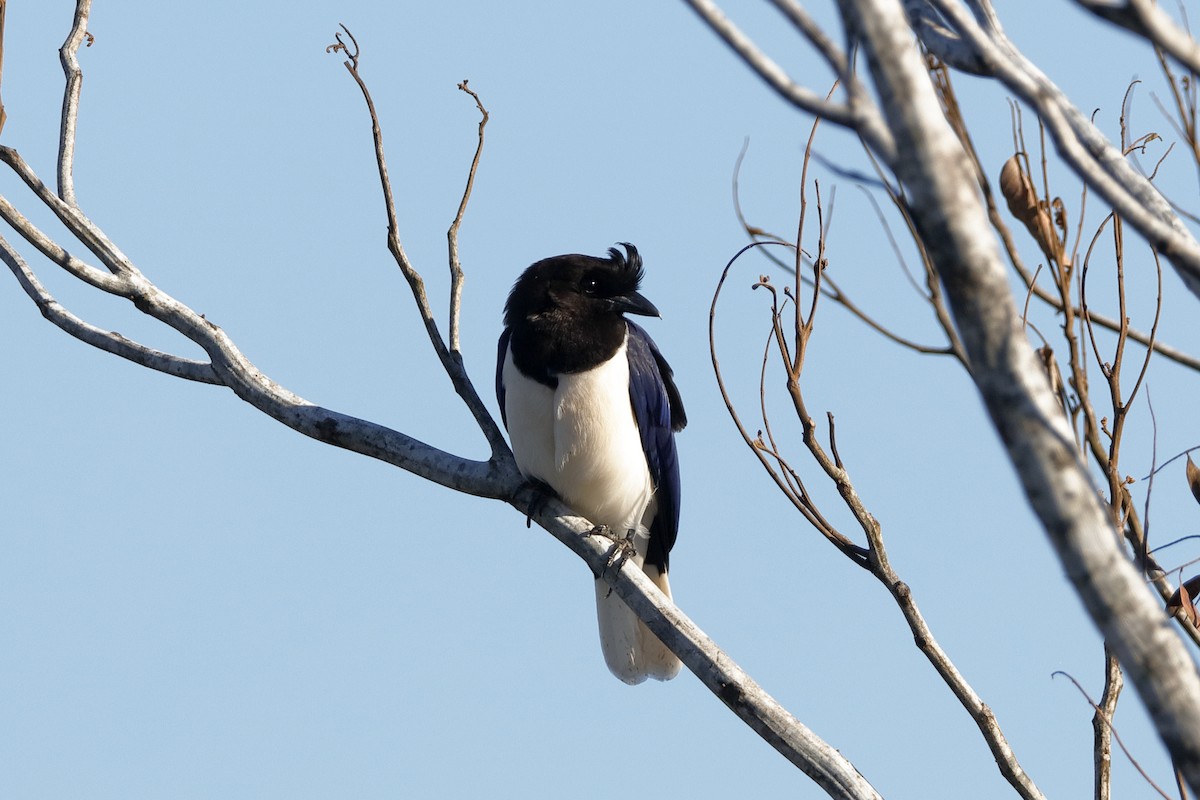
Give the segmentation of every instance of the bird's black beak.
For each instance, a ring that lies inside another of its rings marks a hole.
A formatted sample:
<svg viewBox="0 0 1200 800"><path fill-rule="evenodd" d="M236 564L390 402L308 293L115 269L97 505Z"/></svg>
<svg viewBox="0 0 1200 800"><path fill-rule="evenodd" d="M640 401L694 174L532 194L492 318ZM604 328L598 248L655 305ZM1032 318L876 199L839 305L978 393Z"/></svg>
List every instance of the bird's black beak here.
<svg viewBox="0 0 1200 800"><path fill-rule="evenodd" d="M615 311L646 316L661 317L660 311L651 302L638 292L634 291L614 298L610 301Z"/></svg>

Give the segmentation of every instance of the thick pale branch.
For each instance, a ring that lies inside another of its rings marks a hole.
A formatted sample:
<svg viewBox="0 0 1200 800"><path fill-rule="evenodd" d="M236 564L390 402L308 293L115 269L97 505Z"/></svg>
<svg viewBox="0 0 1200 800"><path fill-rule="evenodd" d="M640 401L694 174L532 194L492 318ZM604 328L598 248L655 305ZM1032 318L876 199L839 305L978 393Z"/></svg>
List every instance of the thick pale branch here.
<svg viewBox="0 0 1200 800"><path fill-rule="evenodd" d="M815 48L839 77L850 75L851 69L845 54L838 48L834 42L801 5L793 0L772 0L772 3ZM856 79L852 82L862 89L861 85Z"/></svg>
<svg viewBox="0 0 1200 800"><path fill-rule="evenodd" d="M1104 137L1088 118L1075 107L1061 90L1007 39L997 25L982 26L953 0L929 0L963 39L976 49L989 74L995 77L1034 109L1045 123L1061 156L1088 185L1100 195L1170 261L1189 288L1200 297L1200 244L1182 224L1168 202L1149 181L1130 164L1122 152Z"/></svg>
<svg viewBox="0 0 1200 800"><path fill-rule="evenodd" d="M904 5L914 30L926 48L932 53L936 53L940 61L957 70L971 74L982 75L987 73L987 67L976 49L962 40L956 33L945 26L943 20L930 6L928 0L904 0Z"/></svg>
<svg viewBox="0 0 1200 800"><path fill-rule="evenodd" d="M1105 650L1105 675L1104 688L1093 718L1093 756L1094 796L1096 800L1111 800L1111 754L1112 734L1110 721L1114 717L1119 696L1123 687L1123 676L1117 659L1106 645Z"/></svg>
<svg viewBox="0 0 1200 800"><path fill-rule="evenodd" d="M110 294L126 296L129 290L129 282L123 278L101 270L73 256L38 228L22 214L5 197L0 197L0 217L46 257L75 277Z"/></svg>
<svg viewBox="0 0 1200 800"><path fill-rule="evenodd" d="M50 209L68 229L92 253L114 274L131 283L146 282L144 277L118 247L101 232L99 228L75 206L61 199L48 188L15 149L7 147L0 147L0 162L9 166L36 195L40 201ZM129 297L124 291L119 293Z"/></svg>
<svg viewBox="0 0 1200 800"><path fill-rule="evenodd" d="M40 282L24 260L4 238L0 237L0 257L9 267L26 293L34 302L44 317L64 331L85 343L151 369L189 380L213 384L221 383L211 365L205 362L181 358L134 342L115 332L107 331L85 322L59 304Z"/></svg>
<svg viewBox="0 0 1200 800"><path fill-rule="evenodd" d="M50 191L14 149L0 146L0 161L10 167L83 245L109 269L111 277L68 256L63 248L50 242L5 200L0 207L12 210L3 216L51 260L94 286L128 298L138 310L175 329L204 350L212 362L208 364L162 353L86 323L57 304L7 242L0 252L28 294L50 320L79 339L140 364L175 376L228 386L243 400L304 435L388 462L428 480L468 493L506 499L520 482L510 457L481 462L459 458L391 429L317 406L295 395L260 372L220 328L146 279L118 247L72 202L69 154L74 133L72 92L69 87L63 113L60 178L66 188L62 198ZM81 0L77 8L75 29L63 52L70 55L84 33L89 2ZM81 79L76 66L68 71L68 83ZM458 370L462 372L461 359L456 359Z"/></svg>
<svg viewBox="0 0 1200 800"><path fill-rule="evenodd" d="M1127 670L1172 757L1194 788L1200 787L1200 678L1182 640L1169 626L1164 613L1120 548L1118 537L1078 454L1069 428L1022 330L1000 259L991 237L970 164L945 120L921 58L909 35L899 0L839 0L845 17L862 39L886 116L906 157L895 168L910 197L914 219L942 279L972 367L972 374L1025 490L1082 601Z"/></svg>
<svg viewBox="0 0 1200 800"><path fill-rule="evenodd" d="M1109 0L1074 0L1078 5L1090 11L1099 17L1128 30L1145 39L1153 46L1164 51L1193 73L1200 73L1200 47L1188 31L1176 24L1167 13L1151 0L1126 0L1120 3Z"/></svg>
<svg viewBox="0 0 1200 800"><path fill-rule="evenodd" d="M965 124L957 124L956 131L978 174L979 186L983 193L988 218L999 237L1010 262L1031 294L1071 318L1080 319L1084 311L1076 305L1065 305L1061 293L1052 293L1036 280L1036 275L1026 268L1010 230L995 202L995 197ZM1125 325L1128 338L1185 367L1200 371L1200 359L1170 345L1138 329ZM938 83L943 102L954 109L951 120L962 118L952 87L948 79ZM1089 309L1087 317L1091 323L1115 332L1122 329L1121 323L1116 319ZM906 7L912 2L925 6L927 0L909 0ZM936 77L942 71L934 71ZM1082 225L1082 212L1079 219Z"/></svg>
<svg viewBox="0 0 1200 800"><path fill-rule="evenodd" d="M271 380L254 366L218 326L162 291L133 270L138 279L130 281L128 296L138 310L170 326L201 347L211 358L211 364L184 359L145 347L116 334L89 325L59 305L41 285L20 256L0 238L0 258L6 262L26 292L50 321L82 341L147 367L182 378L227 386L246 402L284 424L312 438L390 463L428 480L466 493L495 498L508 498L521 479L508 462L478 462L456 457L392 429L312 404ZM102 260L118 260L118 255L109 252Z"/></svg>

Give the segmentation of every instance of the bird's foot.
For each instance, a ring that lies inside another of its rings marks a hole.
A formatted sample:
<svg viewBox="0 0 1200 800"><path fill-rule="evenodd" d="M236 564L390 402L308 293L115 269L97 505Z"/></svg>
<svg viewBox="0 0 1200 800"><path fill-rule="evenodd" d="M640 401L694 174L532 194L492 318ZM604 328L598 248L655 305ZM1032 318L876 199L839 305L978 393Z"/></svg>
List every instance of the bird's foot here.
<svg viewBox="0 0 1200 800"><path fill-rule="evenodd" d="M619 572L629 558L637 553L632 537L628 532L624 535L614 534L608 526L599 525L590 530L590 535L601 536L611 541L612 545L608 553L605 566L597 577L607 581L607 576L611 573Z"/></svg>
<svg viewBox="0 0 1200 800"><path fill-rule="evenodd" d="M526 520L527 528L532 528L532 517L541 513L550 500L559 498L557 494L546 482L534 478L526 479L525 485L534 493L534 497L529 506Z"/></svg>

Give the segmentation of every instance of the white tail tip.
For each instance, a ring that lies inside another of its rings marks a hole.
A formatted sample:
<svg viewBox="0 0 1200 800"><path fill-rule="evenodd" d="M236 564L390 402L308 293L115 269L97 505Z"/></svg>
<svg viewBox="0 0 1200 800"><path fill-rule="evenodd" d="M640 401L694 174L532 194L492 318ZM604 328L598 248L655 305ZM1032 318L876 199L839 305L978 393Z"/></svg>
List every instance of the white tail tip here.
<svg viewBox="0 0 1200 800"><path fill-rule="evenodd" d="M681 662L645 625L603 581L597 580L595 585L598 623L602 650L608 667L617 678L630 685L640 684L648 678L664 681L672 679L681 671ZM671 596L667 574L650 565L646 565L644 570L666 596Z"/></svg>

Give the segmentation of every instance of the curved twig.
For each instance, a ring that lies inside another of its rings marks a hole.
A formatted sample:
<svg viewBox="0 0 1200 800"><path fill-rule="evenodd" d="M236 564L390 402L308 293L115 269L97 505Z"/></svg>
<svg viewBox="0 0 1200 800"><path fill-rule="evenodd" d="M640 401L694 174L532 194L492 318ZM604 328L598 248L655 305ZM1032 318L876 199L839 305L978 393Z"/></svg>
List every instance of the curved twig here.
<svg viewBox="0 0 1200 800"><path fill-rule="evenodd" d="M799 275L801 285L813 287L824 297L834 301L870 328L894 343L918 353L930 355L958 355L953 345L941 346L926 345L907 338L888 328L861 308L851 298L826 271L822 270L820 286L816 286L812 278L797 272L794 258L791 262L782 260L765 248L758 248L758 252L774 265L791 275ZM748 221L742 208L740 197L740 174L748 149L748 139L743 145L736 159L732 179L733 201L735 216L752 243L759 244L791 244L787 240L754 225ZM880 218L890 239L891 233L886 222Z"/></svg>
<svg viewBox="0 0 1200 800"><path fill-rule="evenodd" d="M867 567L867 550L856 544L824 521L810 506L807 494L793 492L786 479L779 474L771 464L771 459L775 457L767 446L759 446L757 437L752 437L742 421L728 390L716 351L715 321L717 305L724 285L734 265L741 256L750 250L773 244L791 246L780 242L759 242L745 245L729 260L721 274L709 310L709 351L718 386L727 410L745 444L749 447L773 481L809 523L840 551L860 566ZM776 335L773 328L772 339Z"/></svg>
<svg viewBox="0 0 1200 800"><path fill-rule="evenodd" d="M1124 744L1112 722L1110 713L1107 713L1103 707L1095 702L1074 677L1063 671L1057 670L1050 674L1052 678L1061 675L1070 681L1093 709L1098 719L1110 730L1121 749L1127 758L1147 783L1152 788L1162 797L1166 800L1171 800L1170 796L1165 793L1148 775Z"/></svg>

